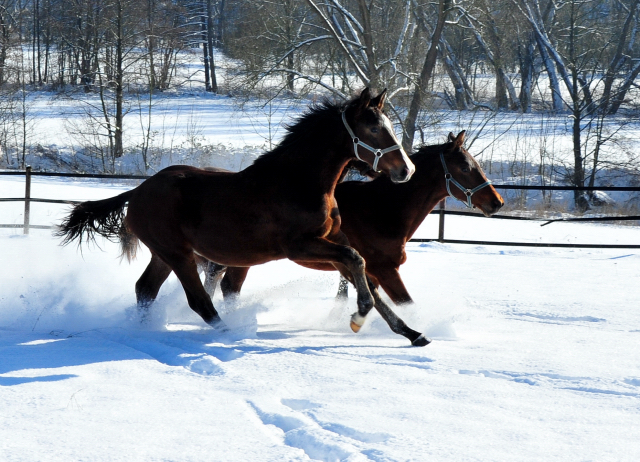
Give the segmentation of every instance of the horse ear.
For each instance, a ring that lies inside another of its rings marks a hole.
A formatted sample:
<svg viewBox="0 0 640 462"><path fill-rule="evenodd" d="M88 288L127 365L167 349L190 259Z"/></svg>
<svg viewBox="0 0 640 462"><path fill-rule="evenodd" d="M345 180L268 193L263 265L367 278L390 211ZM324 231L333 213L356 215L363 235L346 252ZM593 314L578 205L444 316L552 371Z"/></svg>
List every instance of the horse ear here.
<svg viewBox="0 0 640 462"><path fill-rule="evenodd" d="M459 148L463 145L466 131L464 130L462 131L461 131L455 139L454 142L454 148ZM452 136L452 134L449 135Z"/></svg>
<svg viewBox="0 0 640 462"><path fill-rule="evenodd" d="M371 100L370 105L370 106L375 107L376 107L381 110L384 106L386 99L387 89L385 88L378 96Z"/></svg>
<svg viewBox="0 0 640 462"><path fill-rule="evenodd" d="M368 107L371 101L371 93L369 87L366 87L361 93L359 99L359 106L360 108L364 108Z"/></svg>
<svg viewBox="0 0 640 462"><path fill-rule="evenodd" d="M456 138L455 136L451 131L448 136L448 141L453 142L457 139Z"/></svg>

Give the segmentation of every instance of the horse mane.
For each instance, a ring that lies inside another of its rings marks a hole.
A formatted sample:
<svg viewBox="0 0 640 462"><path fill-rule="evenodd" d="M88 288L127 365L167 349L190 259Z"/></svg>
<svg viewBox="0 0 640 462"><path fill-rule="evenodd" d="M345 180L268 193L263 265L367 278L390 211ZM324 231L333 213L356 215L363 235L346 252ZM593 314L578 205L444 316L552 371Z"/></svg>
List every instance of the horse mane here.
<svg viewBox="0 0 640 462"><path fill-rule="evenodd" d="M299 153L297 146L307 151L318 146L325 146L327 137L334 133L337 127L341 127L340 117L336 117L359 99L356 97L345 103L337 103L327 99L312 105L292 123L285 125L286 134L280 143L273 149L259 156L252 164L257 165L264 165L284 156L292 155L296 157Z"/></svg>
<svg viewBox="0 0 640 462"><path fill-rule="evenodd" d="M442 152L450 149L453 143L452 141L447 141L441 144L428 145L424 145L420 146L418 150L409 156L412 160L415 158L417 159L423 156L429 156L438 155Z"/></svg>

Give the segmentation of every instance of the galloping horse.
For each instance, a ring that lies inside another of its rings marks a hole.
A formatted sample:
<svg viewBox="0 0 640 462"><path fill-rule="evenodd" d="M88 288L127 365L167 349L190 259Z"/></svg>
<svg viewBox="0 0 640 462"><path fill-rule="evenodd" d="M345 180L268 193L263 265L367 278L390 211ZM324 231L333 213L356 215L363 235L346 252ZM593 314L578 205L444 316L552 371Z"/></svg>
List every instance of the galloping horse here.
<svg viewBox="0 0 640 462"><path fill-rule="evenodd" d="M488 217L497 212L505 203L490 183L479 165L463 146L465 131L456 136L450 133L446 144L425 146L409 157L416 167L416 173L408 183L394 184L384 177L379 177L370 182L347 182L338 184L335 194L342 220L341 229L347 236L351 245L366 260L366 273L376 287L381 286L395 304L413 303L397 269L406 261L405 245L425 218L441 200L448 196L462 201L468 208L477 207ZM238 295L249 269L245 267L227 268L221 283L221 288L225 297ZM206 285L213 289L225 270L222 265L210 263L207 270ZM321 270L335 270L331 265L317 262L312 264L300 263L304 266ZM352 328L357 331L360 326L356 323Z"/></svg>
<svg viewBox="0 0 640 462"><path fill-rule="evenodd" d="M354 281L358 294L358 311L365 314L375 305L394 331L406 336L415 346L429 343L423 335L407 327L380 299L374 287L369 287L363 258L351 247L340 229L341 220L334 196L335 187L345 166L354 156L388 175L393 182L402 183L410 179L416 169L399 144L389 120L382 111L386 95L386 90L373 99L368 88L343 106L326 102L312 108L287 129L287 134L276 148L260 157L244 170L233 174L208 171L186 166L171 166L159 172L134 189L109 199L79 203L60 226L57 235L64 238L63 243L95 239L97 234L122 244L123 255L133 259L139 240L151 250L151 262L135 285L139 309L147 311L172 269L184 288L189 306L214 328L226 328L201 282L195 262L198 255L227 266L250 266L285 258L313 263L329 262Z"/></svg>

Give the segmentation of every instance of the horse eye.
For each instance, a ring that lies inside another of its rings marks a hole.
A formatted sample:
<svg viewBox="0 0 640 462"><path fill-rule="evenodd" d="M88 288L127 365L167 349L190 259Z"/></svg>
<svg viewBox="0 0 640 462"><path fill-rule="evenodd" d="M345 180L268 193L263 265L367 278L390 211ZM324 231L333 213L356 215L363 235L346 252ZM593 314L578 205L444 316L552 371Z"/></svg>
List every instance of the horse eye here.
<svg viewBox="0 0 640 462"><path fill-rule="evenodd" d="M371 130L372 133L377 134L379 130L378 127L372 127Z"/></svg>
<svg viewBox="0 0 640 462"><path fill-rule="evenodd" d="M468 167L463 167L462 170L463 173L468 173L470 172L470 168Z"/></svg>

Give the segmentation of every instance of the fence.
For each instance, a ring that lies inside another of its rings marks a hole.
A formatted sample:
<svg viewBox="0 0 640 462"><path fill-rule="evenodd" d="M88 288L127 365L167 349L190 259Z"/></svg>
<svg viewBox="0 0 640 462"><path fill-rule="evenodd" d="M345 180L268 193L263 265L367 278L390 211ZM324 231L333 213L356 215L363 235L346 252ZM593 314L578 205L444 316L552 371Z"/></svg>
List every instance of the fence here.
<svg viewBox="0 0 640 462"><path fill-rule="evenodd" d="M24 201L24 223L20 225L16 224L0 224L0 228L23 228L23 234L29 234L29 229L52 229L52 226L40 225L31 225L30 220L30 206L32 202L68 204L74 205L80 201L75 201L35 198L31 198L31 176L66 177L75 178L132 179L145 179L149 176L139 175L78 174L63 173L33 172L29 165L24 171L0 172L0 176L6 175L13 176L20 175L25 176L25 197L13 198L0 198L0 202L9 202ZM445 239L445 215L451 215L481 217L479 213L446 210L446 199L441 201L438 208L430 213L439 215L438 234L438 239L428 239L414 238L409 242L432 242L437 241L442 243L461 244L511 246L536 247L577 248L640 248L640 245L614 244L581 244L484 241ZM504 185L494 184L495 189L510 190L570 191L605 191L640 192L640 187L579 187ZM640 216L612 216L550 219L544 219L496 214L491 218L498 219L536 221L544 221L543 226L560 221L580 222L591 221L633 221L640 220Z"/></svg>

